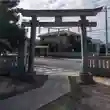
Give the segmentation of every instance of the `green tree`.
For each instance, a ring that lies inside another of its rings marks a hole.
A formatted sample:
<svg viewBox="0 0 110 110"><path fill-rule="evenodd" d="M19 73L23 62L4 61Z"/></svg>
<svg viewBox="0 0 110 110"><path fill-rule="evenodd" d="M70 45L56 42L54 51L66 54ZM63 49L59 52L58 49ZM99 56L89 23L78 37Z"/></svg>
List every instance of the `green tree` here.
<svg viewBox="0 0 110 110"><path fill-rule="evenodd" d="M14 49L19 47L20 41L21 43L23 39L24 41L25 35L25 30L17 25L19 18L18 13L15 12L17 11L12 11L15 9L19 2L19 0L3 0L1 1L0 2L0 39L4 39L8 41L10 43L11 47L15 48Z"/></svg>

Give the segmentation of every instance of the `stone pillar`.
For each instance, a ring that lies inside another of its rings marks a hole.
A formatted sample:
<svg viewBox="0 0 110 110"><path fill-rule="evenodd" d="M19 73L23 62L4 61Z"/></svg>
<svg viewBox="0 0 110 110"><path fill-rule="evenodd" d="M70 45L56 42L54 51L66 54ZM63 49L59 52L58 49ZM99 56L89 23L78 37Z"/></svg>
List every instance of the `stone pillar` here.
<svg viewBox="0 0 110 110"><path fill-rule="evenodd" d="M84 64L84 59L87 53L87 38L86 25L85 26L86 20L86 16L81 16L81 33L82 31L81 40L81 46L82 60L82 64L84 67L84 65L83 62ZM83 69L84 69L85 68L83 68Z"/></svg>
<svg viewBox="0 0 110 110"><path fill-rule="evenodd" d="M87 21L86 18L86 16L81 16L81 29L82 33L81 40L81 45L82 59L82 70L80 75L81 81L81 83L86 84L94 84L94 83L93 79L92 74L86 72L87 65L85 63L85 59L88 55L87 46L87 36L86 25L85 25Z"/></svg>
<svg viewBox="0 0 110 110"><path fill-rule="evenodd" d="M80 86L77 81L78 78L75 76L68 76L68 78L70 86L70 92L72 99L73 102L76 103L82 98L82 90Z"/></svg>
<svg viewBox="0 0 110 110"><path fill-rule="evenodd" d="M29 52L29 56L28 69L28 73L32 73L33 71L34 61L35 51L35 47L34 49L35 45L36 33L36 23L37 19L36 21L36 16L32 16L31 27L31 32L30 43Z"/></svg>

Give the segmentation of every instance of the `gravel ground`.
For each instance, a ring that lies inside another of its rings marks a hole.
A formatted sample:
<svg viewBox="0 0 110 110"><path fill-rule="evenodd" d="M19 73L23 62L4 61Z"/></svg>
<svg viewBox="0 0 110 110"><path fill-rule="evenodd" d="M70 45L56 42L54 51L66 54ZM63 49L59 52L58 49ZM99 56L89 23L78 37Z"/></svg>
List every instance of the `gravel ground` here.
<svg viewBox="0 0 110 110"><path fill-rule="evenodd" d="M61 97L55 101L54 101L51 103L46 105L39 109L40 110L110 110L110 87L99 84L97 84L93 86L92 85L84 86L80 86L83 92L82 93L81 97L82 97L80 101L73 101L75 100L71 98L71 94L69 93Z"/></svg>

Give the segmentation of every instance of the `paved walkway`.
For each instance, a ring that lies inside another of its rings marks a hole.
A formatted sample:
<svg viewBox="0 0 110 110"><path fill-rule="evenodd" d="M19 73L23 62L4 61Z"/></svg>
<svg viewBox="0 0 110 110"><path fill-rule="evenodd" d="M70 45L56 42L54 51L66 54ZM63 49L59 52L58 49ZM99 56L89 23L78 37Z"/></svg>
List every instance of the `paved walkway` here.
<svg viewBox="0 0 110 110"><path fill-rule="evenodd" d="M49 79L41 89L36 89L25 93L21 95L16 96L5 100L0 100L0 110L35 110L48 103L52 101L69 92L70 91L69 86L68 78L65 76L49 76Z"/></svg>

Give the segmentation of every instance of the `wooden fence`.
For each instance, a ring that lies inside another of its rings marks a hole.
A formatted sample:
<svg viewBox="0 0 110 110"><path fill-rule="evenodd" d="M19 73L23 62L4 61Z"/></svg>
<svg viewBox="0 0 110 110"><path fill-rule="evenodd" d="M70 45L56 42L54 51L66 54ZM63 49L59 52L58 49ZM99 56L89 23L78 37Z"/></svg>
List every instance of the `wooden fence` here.
<svg viewBox="0 0 110 110"><path fill-rule="evenodd" d="M89 56L85 58L84 61L84 66L85 72L90 72L94 75L109 76L110 76L110 56Z"/></svg>

